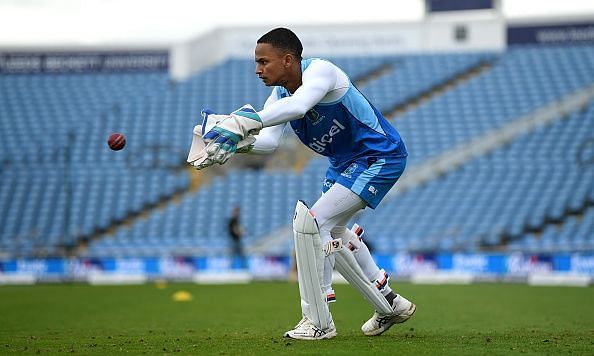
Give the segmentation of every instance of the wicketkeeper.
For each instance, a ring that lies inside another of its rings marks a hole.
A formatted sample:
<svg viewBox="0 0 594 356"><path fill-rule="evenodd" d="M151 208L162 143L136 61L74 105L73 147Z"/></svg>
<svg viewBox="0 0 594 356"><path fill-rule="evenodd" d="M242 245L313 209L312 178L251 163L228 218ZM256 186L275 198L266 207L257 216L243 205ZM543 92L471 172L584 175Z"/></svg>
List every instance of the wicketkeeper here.
<svg viewBox="0 0 594 356"><path fill-rule="evenodd" d="M355 224L350 230L346 225L356 212L367 207L375 209L404 171L408 154L402 139L397 131L351 82L347 75L331 62L318 58L302 59L302 45L298 37L289 29L277 28L259 38L255 51L256 73L266 86L272 86L273 90L261 111L256 111L251 105L246 105L228 115L218 115L203 110L203 124L195 127L193 141L188 160L196 169L203 169L215 163L223 164L236 152L269 153L277 148L285 127L290 126L302 142L317 153L328 157L330 165L322 186L322 195L310 209L301 201L297 202L293 220L294 237L302 313L302 320L284 335L289 338L311 340L333 338L337 333L328 305L335 300L335 294L331 286L332 272L335 267L345 279L362 294L375 310L374 315L361 327L365 335L380 335L394 324L405 322L414 314L416 306L390 288L388 274L377 266L363 240L363 229Z"/></svg>

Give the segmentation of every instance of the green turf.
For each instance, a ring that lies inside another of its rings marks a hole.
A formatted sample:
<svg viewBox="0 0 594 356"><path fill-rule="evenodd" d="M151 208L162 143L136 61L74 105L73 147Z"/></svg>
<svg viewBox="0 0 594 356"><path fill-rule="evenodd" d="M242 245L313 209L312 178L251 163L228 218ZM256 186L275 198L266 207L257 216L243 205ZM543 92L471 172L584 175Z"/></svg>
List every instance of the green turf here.
<svg viewBox="0 0 594 356"><path fill-rule="evenodd" d="M370 307L347 285L336 285L338 301L331 307L339 334L335 339L313 342L289 341L282 338L281 334L299 320L298 285L287 283L255 283L247 285L210 286L187 284L169 284L162 290L154 284L135 286L43 285L37 286L0 286L0 353L62 353L93 354L133 353L168 353L233 355L256 354L385 354L397 355L438 354L468 355L537 353L542 354L594 354L594 288L540 287L506 284L480 284L465 286L424 286L401 284L398 290L418 304L417 312L411 320L378 337L364 337L359 327L371 314ZM184 289L194 296L190 302L174 302L171 294Z"/></svg>

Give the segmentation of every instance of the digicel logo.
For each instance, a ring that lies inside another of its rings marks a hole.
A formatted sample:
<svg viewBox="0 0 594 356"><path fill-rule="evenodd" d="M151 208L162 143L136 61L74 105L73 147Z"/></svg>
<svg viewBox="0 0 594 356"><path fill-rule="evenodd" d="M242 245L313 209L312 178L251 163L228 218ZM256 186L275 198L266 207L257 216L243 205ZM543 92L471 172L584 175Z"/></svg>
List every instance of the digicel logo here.
<svg viewBox="0 0 594 356"><path fill-rule="evenodd" d="M313 142L310 143L309 146L311 149L321 154L326 148L327 144L332 142L333 137L344 130L346 128L335 119L333 121L334 125L331 126L328 133L324 134L319 138L313 138Z"/></svg>

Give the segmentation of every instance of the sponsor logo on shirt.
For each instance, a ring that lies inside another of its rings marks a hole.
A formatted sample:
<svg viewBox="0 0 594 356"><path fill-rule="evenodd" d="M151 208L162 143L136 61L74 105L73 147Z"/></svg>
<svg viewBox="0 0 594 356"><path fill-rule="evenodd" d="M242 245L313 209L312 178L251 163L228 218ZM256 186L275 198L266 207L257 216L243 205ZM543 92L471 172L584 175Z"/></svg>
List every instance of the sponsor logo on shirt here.
<svg viewBox="0 0 594 356"><path fill-rule="evenodd" d="M335 125L332 125L327 133L318 138L314 137L312 142L308 145L311 149L319 153L323 152L326 148L328 144L332 142L333 137L342 132L346 128L334 118L333 123Z"/></svg>
<svg viewBox="0 0 594 356"><path fill-rule="evenodd" d="M308 111L305 116L311 123L311 124L315 126L316 125L323 120L324 120L325 116L319 114L316 110L312 109Z"/></svg>
<svg viewBox="0 0 594 356"><path fill-rule="evenodd" d="M341 175L347 178L352 178L352 174L355 172L358 167L358 165L357 163L353 163L342 172Z"/></svg>

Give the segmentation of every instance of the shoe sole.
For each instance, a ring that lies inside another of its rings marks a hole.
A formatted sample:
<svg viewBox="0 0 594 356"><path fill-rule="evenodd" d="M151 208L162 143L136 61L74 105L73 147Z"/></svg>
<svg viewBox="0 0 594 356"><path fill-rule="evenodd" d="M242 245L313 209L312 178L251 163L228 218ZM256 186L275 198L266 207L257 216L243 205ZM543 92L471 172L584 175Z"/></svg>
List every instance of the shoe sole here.
<svg viewBox="0 0 594 356"><path fill-rule="evenodd" d="M407 315L402 319L398 320L386 325L386 327L378 329L370 333L363 333L367 336L376 336L380 335L391 328L393 325L403 323L410 319L412 317L416 310L416 305L413 303L411 303L411 306L407 312Z"/></svg>
<svg viewBox="0 0 594 356"><path fill-rule="evenodd" d="M315 338L307 337L295 337L291 336L288 332L284 334L284 338L286 338L294 340L316 340L329 339L333 338L337 336L337 332L338 331L335 330L328 332L320 337Z"/></svg>

